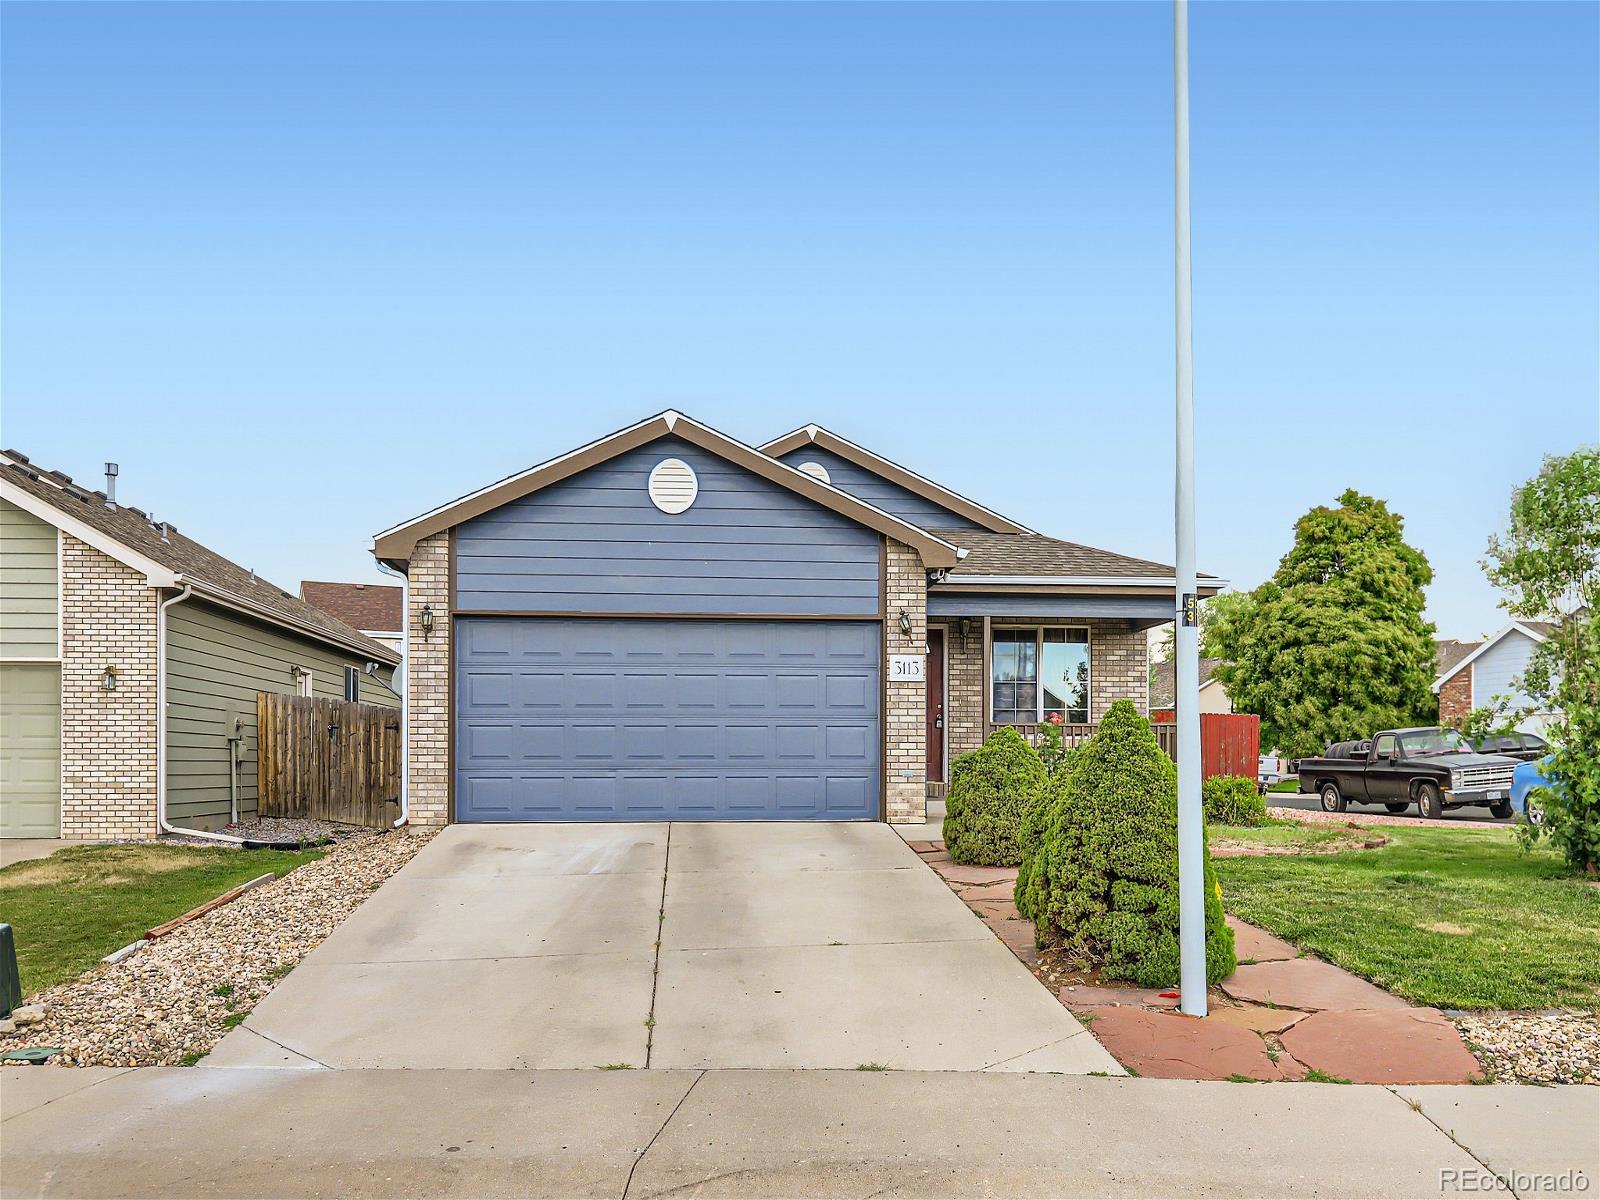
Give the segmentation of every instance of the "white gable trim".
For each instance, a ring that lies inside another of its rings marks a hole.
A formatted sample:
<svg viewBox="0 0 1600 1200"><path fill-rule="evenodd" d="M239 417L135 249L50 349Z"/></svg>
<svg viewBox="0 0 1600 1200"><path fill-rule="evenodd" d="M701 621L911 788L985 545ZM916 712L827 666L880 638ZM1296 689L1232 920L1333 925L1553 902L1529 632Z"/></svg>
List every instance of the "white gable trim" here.
<svg viewBox="0 0 1600 1200"><path fill-rule="evenodd" d="M170 568L127 546L118 540L73 517L54 505L0 478L0 497L71 536L143 575L147 584L153 587L176 587L176 573Z"/></svg>
<svg viewBox="0 0 1600 1200"><path fill-rule="evenodd" d="M1542 634L1519 621L1513 621L1493 635L1482 642L1477 649L1462 659L1447 671L1437 677L1432 685L1432 691L1437 693L1443 684L1473 662L1514 630L1524 634L1537 644L1546 641L1546 635Z"/></svg>

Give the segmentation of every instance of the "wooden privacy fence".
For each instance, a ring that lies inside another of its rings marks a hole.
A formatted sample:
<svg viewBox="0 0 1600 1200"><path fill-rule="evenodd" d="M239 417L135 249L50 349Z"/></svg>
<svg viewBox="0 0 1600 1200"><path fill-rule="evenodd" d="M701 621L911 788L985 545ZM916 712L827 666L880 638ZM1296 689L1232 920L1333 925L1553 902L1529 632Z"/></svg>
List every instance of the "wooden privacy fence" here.
<svg viewBox="0 0 1600 1200"><path fill-rule="evenodd" d="M258 693L258 804L260 816L320 819L374 827L384 827L398 815L401 771L400 719L398 709L347 701L262 692Z"/></svg>
<svg viewBox="0 0 1600 1200"><path fill-rule="evenodd" d="M1238 775L1255 779L1258 771L1260 717L1250 714L1203 713L1200 717L1203 776ZM1177 758L1177 728L1169 719L1152 723L1152 729L1162 750L1173 759ZM1081 745L1098 731L1098 723L1081 724L1069 723L1060 726L1064 744L1070 747ZM1038 723L1012 725L1035 745L1041 740ZM1002 726L993 725L990 732Z"/></svg>

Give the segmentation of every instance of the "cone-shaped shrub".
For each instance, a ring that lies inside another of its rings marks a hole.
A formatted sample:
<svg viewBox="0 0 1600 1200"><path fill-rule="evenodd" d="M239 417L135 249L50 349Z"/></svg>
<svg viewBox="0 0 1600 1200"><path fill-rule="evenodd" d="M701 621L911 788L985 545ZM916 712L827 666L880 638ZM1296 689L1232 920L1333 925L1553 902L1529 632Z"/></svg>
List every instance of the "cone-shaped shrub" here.
<svg viewBox="0 0 1600 1200"><path fill-rule="evenodd" d="M1047 775L1041 759L1017 730L1008 727L998 730L981 747L957 758L952 766L943 831L946 848L953 861L963 864L1010 866L1019 864L1018 830L1025 812L1038 801Z"/></svg>
<svg viewBox="0 0 1600 1200"><path fill-rule="evenodd" d="M1021 836L1025 851L1016 890L1017 909L1036 922L1042 943L1061 945L1072 958L1099 966L1104 977L1156 988L1177 985L1180 973L1177 838L1177 785L1175 765L1161 750L1148 723L1128 700L1112 706L1096 735L1079 750L1067 774L1052 777L1039 812ZM1232 973L1236 964L1232 931L1225 924L1220 891L1208 857L1205 866L1207 978L1212 984Z"/></svg>

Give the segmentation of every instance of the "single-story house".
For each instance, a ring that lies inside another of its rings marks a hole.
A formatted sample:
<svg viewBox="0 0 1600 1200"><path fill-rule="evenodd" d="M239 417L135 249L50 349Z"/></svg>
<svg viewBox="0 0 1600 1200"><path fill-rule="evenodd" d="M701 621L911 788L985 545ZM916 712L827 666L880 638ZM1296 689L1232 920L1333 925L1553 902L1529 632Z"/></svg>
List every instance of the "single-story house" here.
<svg viewBox="0 0 1600 1200"><path fill-rule="evenodd" d="M1234 712L1232 701L1220 679L1215 677L1215 671L1224 661L1219 658L1199 658L1198 712L1229 714ZM1152 666L1149 704L1152 718L1170 720L1175 712L1175 662L1169 658Z"/></svg>
<svg viewBox="0 0 1600 1200"><path fill-rule="evenodd" d="M90 490L12 450L0 453L0 819L0 836L84 839L149 839L165 826L211 831L256 811L256 702L261 690L399 705L389 685L399 654L189 538L173 525L115 501L112 471L105 490Z"/></svg>
<svg viewBox="0 0 1600 1200"><path fill-rule="evenodd" d="M1173 568L1042 535L873 452L811 424L755 448L670 410L426 512L375 536L375 558L407 576L406 800L412 822L712 819L923 821L927 796L942 794L950 761L1005 724L1030 732L1047 719L1087 732L1119 698L1147 706L1146 627L1173 618ZM1224 585L1206 577L1203 595Z"/></svg>
<svg viewBox="0 0 1600 1200"><path fill-rule="evenodd" d="M403 603L403 588L392 585L304 580L301 584L300 598L312 606L330 614L369 637L398 652L402 649Z"/></svg>
<svg viewBox="0 0 1600 1200"><path fill-rule="evenodd" d="M1439 699L1439 721L1446 726L1458 724L1475 708L1491 706L1502 697L1513 710L1535 709L1537 703L1522 690L1521 681L1535 647L1545 641L1555 627L1550 621L1515 620L1481 642L1436 641L1436 677L1432 686ZM1554 713L1533 711L1518 720L1517 727L1522 732L1542 735Z"/></svg>

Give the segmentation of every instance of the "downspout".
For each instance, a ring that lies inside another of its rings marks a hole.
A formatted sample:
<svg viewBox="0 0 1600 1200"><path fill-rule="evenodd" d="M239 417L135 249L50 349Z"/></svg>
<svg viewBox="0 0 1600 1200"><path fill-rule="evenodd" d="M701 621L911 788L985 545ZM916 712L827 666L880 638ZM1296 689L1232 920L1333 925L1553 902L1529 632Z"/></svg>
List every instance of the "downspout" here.
<svg viewBox="0 0 1600 1200"><path fill-rule="evenodd" d="M175 826L168 821L166 813L167 797L167 609L192 598L193 584L185 583L180 593L158 603L156 635L157 675L157 721L156 769L157 775L157 817L159 830L164 833L196 837L231 844L243 845L244 838Z"/></svg>
<svg viewBox="0 0 1600 1200"><path fill-rule="evenodd" d="M402 702L400 708L401 757L400 814L391 827L399 828L409 823L409 695L410 691L409 670L409 576L380 561L376 564L380 571L400 579L402 590L402 627L401 662L398 668L401 682L400 695Z"/></svg>

